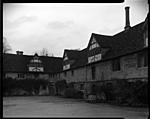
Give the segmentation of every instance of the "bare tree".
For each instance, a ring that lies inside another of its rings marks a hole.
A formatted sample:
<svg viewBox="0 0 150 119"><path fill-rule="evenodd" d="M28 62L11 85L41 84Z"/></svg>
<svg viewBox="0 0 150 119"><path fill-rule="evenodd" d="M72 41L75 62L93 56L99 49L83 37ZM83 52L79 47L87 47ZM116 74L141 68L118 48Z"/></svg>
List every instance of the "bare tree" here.
<svg viewBox="0 0 150 119"><path fill-rule="evenodd" d="M49 56L54 57L54 54L52 53L50 53Z"/></svg>
<svg viewBox="0 0 150 119"><path fill-rule="evenodd" d="M7 53L12 50L10 46L7 41L6 37L3 37L3 53Z"/></svg>
<svg viewBox="0 0 150 119"><path fill-rule="evenodd" d="M48 56L48 50L45 48L44 47L40 53L41 56Z"/></svg>

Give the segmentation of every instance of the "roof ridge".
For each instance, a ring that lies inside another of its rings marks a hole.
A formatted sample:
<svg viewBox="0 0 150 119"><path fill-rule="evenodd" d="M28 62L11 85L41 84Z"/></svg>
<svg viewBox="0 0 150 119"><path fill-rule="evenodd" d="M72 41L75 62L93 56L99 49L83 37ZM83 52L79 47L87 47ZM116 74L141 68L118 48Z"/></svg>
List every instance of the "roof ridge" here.
<svg viewBox="0 0 150 119"><path fill-rule="evenodd" d="M92 33L92 35L96 35L106 37L112 37L112 35L105 35L94 33Z"/></svg>
<svg viewBox="0 0 150 119"><path fill-rule="evenodd" d="M20 55L9 53L4 54L2 55L10 55L17 56L30 57L34 57L34 55ZM63 57L59 57L47 56L38 56L38 57L51 58L61 58Z"/></svg>
<svg viewBox="0 0 150 119"><path fill-rule="evenodd" d="M137 24L131 27L130 27L129 31L135 29L135 28L140 26L140 25L144 24L145 21L142 22ZM119 33L112 35L115 36L126 32L125 28L124 30L119 32Z"/></svg>

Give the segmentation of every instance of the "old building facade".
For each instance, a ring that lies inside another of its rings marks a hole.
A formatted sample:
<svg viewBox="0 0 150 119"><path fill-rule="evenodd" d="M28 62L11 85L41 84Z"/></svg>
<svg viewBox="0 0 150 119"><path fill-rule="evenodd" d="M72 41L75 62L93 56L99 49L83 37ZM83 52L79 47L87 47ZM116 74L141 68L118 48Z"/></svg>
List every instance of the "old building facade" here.
<svg viewBox="0 0 150 119"><path fill-rule="evenodd" d="M4 54L3 59L4 63L3 68L4 66L4 77L10 77L20 79L28 78L32 78L36 79L37 78L46 79L51 82L55 82L61 80L65 80L69 83L74 83L75 88L81 90L90 89L92 84L96 85L103 81L110 82L116 79L132 81L140 80L144 81L148 81L148 16L143 22L136 25L132 27L130 26L129 15L129 7L126 7L125 10L126 16L126 20L125 29L119 33L112 36L109 36L92 33L87 47L82 50L73 50L65 49L64 51L63 58L50 57L46 56L39 56L36 54L32 56L23 55L23 52L17 52L17 54Z"/></svg>
<svg viewBox="0 0 150 119"><path fill-rule="evenodd" d="M8 77L15 79L21 80L22 79L42 79L49 80L49 79L55 72L63 70L62 69L62 58L56 57L40 56L36 53L33 55L23 55L23 52L21 51L17 51L17 54L4 54L3 57L3 76L6 78L10 78ZM52 79L51 81L53 81Z"/></svg>
<svg viewBox="0 0 150 119"><path fill-rule="evenodd" d="M92 33L92 34L87 47L85 49L78 51L80 50L70 50L68 49L64 50L63 61L63 71L54 74L54 79L57 80L66 80L69 84L70 82L74 83L75 87L80 90L88 89L90 88L92 84L96 85L100 82L104 81L111 82L116 79L124 80L125 79L129 81L135 81L137 80L148 81L148 15L144 22L138 24L132 27L130 26L129 17L129 7L125 7L126 15L126 25L124 30L123 31L112 36L109 36Z"/></svg>

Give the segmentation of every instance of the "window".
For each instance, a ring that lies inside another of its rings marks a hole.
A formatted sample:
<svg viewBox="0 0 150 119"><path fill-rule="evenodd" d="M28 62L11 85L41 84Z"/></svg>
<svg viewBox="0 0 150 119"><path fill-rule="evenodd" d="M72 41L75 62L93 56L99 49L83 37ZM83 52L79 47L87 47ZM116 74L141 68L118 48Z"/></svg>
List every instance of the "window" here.
<svg viewBox="0 0 150 119"><path fill-rule="evenodd" d="M66 77L67 76L67 72L64 72L64 76Z"/></svg>
<svg viewBox="0 0 150 119"><path fill-rule="evenodd" d="M84 90L84 84L80 84L80 90Z"/></svg>
<svg viewBox="0 0 150 119"><path fill-rule="evenodd" d="M90 56L92 57L88 57L88 63L90 63L94 62L94 56Z"/></svg>
<svg viewBox="0 0 150 119"><path fill-rule="evenodd" d="M23 73L19 73L18 76L18 78L24 78L24 74Z"/></svg>
<svg viewBox="0 0 150 119"><path fill-rule="evenodd" d="M74 70L71 71L72 76L74 76Z"/></svg>
<svg viewBox="0 0 150 119"><path fill-rule="evenodd" d="M35 72L43 72L44 70L44 68L42 62L37 55L36 53L34 57L32 58L34 59L31 59L29 64L28 65L28 70L32 72L32 71Z"/></svg>
<svg viewBox="0 0 150 119"><path fill-rule="evenodd" d="M120 69L120 58L116 59L115 58L112 62L112 70L115 71L119 71Z"/></svg>
<svg viewBox="0 0 150 119"><path fill-rule="evenodd" d="M68 57L66 53L65 52L64 61L68 60Z"/></svg>
<svg viewBox="0 0 150 119"><path fill-rule="evenodd" d="M66 70L70 68L70 64L65 65L63 66L63 70Z"/></svg>
<svg viewBox="0 0 150 119"><path fill-rule="evenodd" d="M89 50L91 50L95 48L99 47L99 45L96 41L94 37L93 38L91 42L91 46L90 44Z"/></svg>
<svg viewBox="0 0 150 119"><path fill-rule="evenodd" d="M92 80L96 79L95 78L95 66L92 66L91 71L92 69Z"/></svg>
<svg viewBox="0 0 150 119"><path fill-rule="evenodd" d="M99 47L100 46L96 43L95 43L91 45L89 49L90 50L94 49L95 48Z"/></svg>
<svg viewBox="0 0 150 119"><path fill-rule="evenodd" d="M97 61L101 60L102 56L101 54L99 54L89 57L88 58L88 63L96 62Z"/></svg>
<svg viewBox="0 0 150 119"><path fill-rule="evenodd" d="M148 30L146 30L143 35L144 39L144 45L147 46L148 46Z"/></svg>
<svg viewBox="0 0 150 119"><path fill-rule="evenodd" d="M90 50L94 49L95 48L99 47L98 43L95 43L91 45L89 49Z"/></svg>
<svg viewBox="0 0 150 119"><path fill-rule="evenodd" d="M96 92L96 85L94 83L91 87L91 93L95 94Z"/></svg>
<svg viewBox="0 0 150 119"><path fill-rule="evenodd" d="M148 54L147 53L149 52L145 51L147 52L142 52L137 55L137 66L140 67L144 67L148 66Z"/></svg>

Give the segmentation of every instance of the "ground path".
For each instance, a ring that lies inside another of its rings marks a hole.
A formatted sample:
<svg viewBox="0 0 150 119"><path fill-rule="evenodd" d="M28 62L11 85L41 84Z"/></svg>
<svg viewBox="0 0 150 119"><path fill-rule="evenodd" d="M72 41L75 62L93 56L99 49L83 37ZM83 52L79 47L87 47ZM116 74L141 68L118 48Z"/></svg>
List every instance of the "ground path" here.
<svg viewBox="0 0 150 119"><path fill-rule="evenodd" d="M53 96L28 96L26 97L4 97L3 100L3 117L123 117L126 119L148 119L148 115L149 113L148 108L137 108L123 107L117 106L101 103L96 103L94 104L88 103L80 99L74 99L64 98Z"/></svg>

